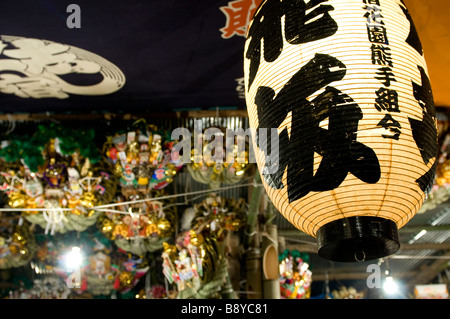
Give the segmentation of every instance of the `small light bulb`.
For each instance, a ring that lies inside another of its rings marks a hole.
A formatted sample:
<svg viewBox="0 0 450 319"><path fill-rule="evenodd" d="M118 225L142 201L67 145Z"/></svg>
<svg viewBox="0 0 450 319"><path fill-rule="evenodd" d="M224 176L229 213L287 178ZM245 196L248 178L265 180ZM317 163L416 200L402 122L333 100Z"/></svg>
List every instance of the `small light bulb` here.
<svg viewBox="0 0 450 319"><path fill-rule="evenodd" d="M394 279L390 276L389 276L385 278L385 281L383 287L384 291L388 294L393 294L397 292L398 290L398 286Z"/></svg>
<svg viewBox="0 0 450 319"><path fill-rule="evenodd" d="M75 246L76 247L72 247L72 249L66 256L65 261L66 267L69 271L74 270L80 267L82 262L82 257L80 248Z"/></svg>
<svg viewBox="0 0 450 319"><path fill-rule="evenodd" d="M245 171L244 170L240 170L236 172L235 175L239 176L244 174Z"/></svg>

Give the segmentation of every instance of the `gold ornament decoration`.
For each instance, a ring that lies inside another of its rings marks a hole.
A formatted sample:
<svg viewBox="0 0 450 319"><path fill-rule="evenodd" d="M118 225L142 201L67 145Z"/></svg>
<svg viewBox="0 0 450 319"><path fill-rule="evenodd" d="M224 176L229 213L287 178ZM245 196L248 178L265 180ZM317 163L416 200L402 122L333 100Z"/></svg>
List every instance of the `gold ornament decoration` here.
<svg viewBox="0 0 450 319"><path fill-rule="evenodd" d="M214 294L219 291L227 273L227 263L224 254L223 242L219 242L219 240L205 228L200 229L192 229L183 232L178 235L175 240L175 245L165 243L162 255L163 259L163 274L170 283L176 284L178 298L215 298Z"/></svg>
<svg viewBox="0 0 450 319"><path fill-rule="evenodd" d="M173 223L174 217L173 213L164 209L164 203L155 200L150 202L143 202L134 204L130 202L120 206L116 206L124 213L110 212L106 212L100 215L97 222L98 228L107 238L114 240L117 246L126 251L134 254L139 255L161 249L164 241L167 241L174 231ZM117 202L121 202L120 198Z"/></svg>
<svg viewBox="0 0 450 319"><path fill-rule="evenodd" d="M190 240L190 243L195 246L198 247L204 243L204 239L202 234L197 234L196 231L192 230L189 230L188 232Z"/></svg>
<svg viewBox="0 0 450 319"><path fill-rule="evenodd" d="M146 194L155 189L163 189L169 184L173 182L173 178L181 167L178 163L172 162L171 153L173 143L165 132L159 131L157 127L153 125L147 125L144 119L141 119L132 124L132 127L125 133L119 133L113 136L109 136L104 144L103 151L107 159L114 167L114 173L119 179L122 195L128 197L135 191Z"/></svg>
<svg viewBox="0 0 450 319"><path fill-rule="evenodd" d="M102 232L107 233L111 232L113 229L113 223L112 221L108 219L104 219L102 222L103 227L102 228Z"/></svg>
<svg viewBox="0 0 450 319"><path fill-rule="evenodd" d="M133 277L131 273L132 272L126 271L122 271L119 275L120 282L122 286L127 287L131 287L133 283Z"/></svg>
<svg viewBox="0 0 450 319"><path fill-rule="evenodd" d="M9 196L8 205L12 208L23 208L26 206L27 200L26 195L23 193L19 191L14 191L9 194Z"/></svg>
<svg viewBox="0 0 450 319"><path fill-rule="evenodd" d="M80 198L79 201L81 205L87 208L92 208L96 206L97 204L97 199L95 195L90 191L88 191L83 193ZM91 209L92 210L88 210L87 215L89 217L93 215L95 211Z"/></svg>
<svg viewBox="0 0 450 319"><path fill-rule="evenodd" d="M83 158L76 152L69 155L63 155L55 144L57 139L51 139L43 153L44 159L44 164L38 167L37 171L31 171L29 167L23 163L14 172L3 175L8 182L6 189L8 197L8 205L13 208L24 208L23 217L33 224L37 224L45 229L45 233L65 232L69 230L81 231L94 224L99 213L92 208L98 205L109 202L116 191L117 185L112 174L107 173L113 169L110 164L104 161L100 161L95 164L91 163L89 158Z"/></svg>
<svg viewBox="0 0 450 319"><path fill-rule="evenodd" d="M81 211L78 207L81 203L80 200L80 198L73 196L75 197L69 197L68 202L68 208L70 208L72 209L71 212L72 213L76 215L81 215L82 212Z"/></svg>
<svg viewBox="0 0 450 319"><path fill-rule="evenodd" d="M167 237L169 234L173 232L171 222L166 218L161 218L158 220L157 227L159 235L163 237Z"/></svg>
<svg viewBox="0 0 450 319"><path fill-rule="evenodd" d="M32 259L38 248L35 241L33 230L30 228L31 224L29 223L20 216L15 215L9 216L5 214L1 214L0 233L0 269L5 269L19 267L26 265Z"/></svg>
<svg viewBox="0 0 450 319"><path fill-rule="evenodd" d="M215 136L220 132L222 139L214 140L215 145L207 144L200 148L198 145L203 145L203 141L206 141L206 135L200 132L194 133L191 154L191 160L189 165L187 165L188 171L194 180L204 184L208 184L213 188L218 188L222 183L227 184L234 184L242 180L246 174L245 174L253 164L250 163L249 150L249 145L245 140L241 143L233 144L230 152L229 146L224 143L223 138L226 134L227 128L218 128L219 131ZM220 157L219 153L223 155L220 161L216 161L216 157ZM244 150L240 149L241 145L244 145ZM211 148L214 147L214 156ZM241 137L238 134L237 139Z"/></svg>
<svg viewBox="0 0 450 319"><path fill-rule="evenodd" d="M163 245L163 250L166 255L172 260L175 260L177 255L177 249L175 245L172 245L166 242L164 242Z"/></svg>
<svg viewBox="0 0 450 319"><path fill-rule="evenodd" d="M217 236L220 232L224 230L236 232L240 230L244 226L247 215L247 206L244 199L228 199L211 192L205 200L200 203L193 206L196 213L194 220L194 228L204 228L213 233Z"/></svg>

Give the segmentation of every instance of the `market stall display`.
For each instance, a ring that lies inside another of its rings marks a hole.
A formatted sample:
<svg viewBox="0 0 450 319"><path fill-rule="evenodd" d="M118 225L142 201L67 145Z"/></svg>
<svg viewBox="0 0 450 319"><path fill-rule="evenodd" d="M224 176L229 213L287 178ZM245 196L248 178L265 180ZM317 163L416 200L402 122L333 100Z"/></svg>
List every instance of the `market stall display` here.
<svg viewBox="0 0 450 319"><path fill-rule="evenodd" d="M308 254L302 253L296 250L291 251L286 250L279 255L280 286L281 294L281 299L309 299L311 294L312 273L309 267L309 258Z"/></svg>
<svg viewBox="0 0 450 319"><path fill-rule="evenodd" d="M40 226L47 233L64 232L72 230L83 231L96 222L99 212L94 210L94 206L109 203L116 192L117 184L111 172L112 167L101 157L94 143L95 131L91 129L74 131L64 126L51 124L47 126L40 125L31 138L24 136L12 137L0 151L0 156L3 158L1 172L3 183L2 190L7 194L9 207L22 213L25 219L32 223Z"/></svg>
<svg viewBox="0 0 450 319"><path fill-rule="evenodd" d="M114 211L108 210L98 218L98 227L105 236L114 241L117 246L124 250L135 254L140 255L162 249L163 242L167 242L173 234L176 209L174 206L164 209L170 201L151 200L135 204L126 204L119 206ZM118 200L117 203L122 202Z"/></svg>
<svg viewBox="0 0 450 319"><path fill-rule="evenodd" d="M194 180L200 183L209 185L212 188L219 188L221 184L236 184L249 175L248 173L253 164L250 157L250 146L244 135L232 135L232 143L227 139L231 138L227 134L227 129L211 128L214 132L214 140L211 142L206 134L202 132L195 132L192 137L190 162L187 166L187 170ZM209 131L206 128L205 132Z"/></svg>
<svg viewBox="0 0 450 319"><path fill-rule="evenodd" d="M5 269L15 267L20 267L29 264L34 255L38 249L37 245L34 238L34 234L28 222L23 220L20 216L8 214L0 213L1 222L0 223L0 269Z"/></svg>
<svg viewBox="0 0 450 319"><path fill-rule="evenodd" d="M195 298L199 299L219 297L225 280L228 276L228 263L226 251L229 237L232 232L238 232L244 224L247 212L244 200L227 199L211 193L205 200L189 209L194 213L189 219L182 224L183 231L175 237L174 244L164 243L163 260L163 272L169 282L175 285L178 293L177 298L184 299Z"/></svg>

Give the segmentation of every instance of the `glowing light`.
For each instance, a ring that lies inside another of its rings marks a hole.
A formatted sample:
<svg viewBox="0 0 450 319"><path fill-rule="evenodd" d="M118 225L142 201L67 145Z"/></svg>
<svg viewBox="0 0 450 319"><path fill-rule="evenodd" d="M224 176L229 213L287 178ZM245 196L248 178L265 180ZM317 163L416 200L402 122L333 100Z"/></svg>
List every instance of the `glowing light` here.
<svg viewBox="0 0 450 319"><path fill-rule="evenodd" d="M414 236L415 237L408 242L410 244L411 244L419 239L424 236L427 232L427 231L423 229L424 230L421 230L418 234Z"/></svg>
<svg viewBox="0 0 450 319"><path fill-rule="evenodd" d="M396 293L398 290L398 285L395 280L391 276L387 276L383 285L383 288L386 293L391 295Z"/></svg>
<svg viewBox="0 0 450 319"><path fill-rule="evenodd" d="M237 176L241 176L240 175L244 174L245 171L244 170L240 170L235 173Z"/></svg>
<svg viewBox="0 0 450 319"><path fill-rule="evenodd" d="M80 247L74 246L70 252L65 256L65 265L67 270L70 271L78 269L81 266L82 262L82 256Z"/></svg>

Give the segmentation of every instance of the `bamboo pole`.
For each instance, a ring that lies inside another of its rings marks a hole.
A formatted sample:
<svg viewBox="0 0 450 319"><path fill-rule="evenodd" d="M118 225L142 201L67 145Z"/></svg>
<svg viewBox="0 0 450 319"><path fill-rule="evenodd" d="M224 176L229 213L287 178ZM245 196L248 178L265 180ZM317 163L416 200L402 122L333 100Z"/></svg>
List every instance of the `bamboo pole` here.
<svg viewBox="0 0 450 319"><path fill-rule="evenodd" d="M277 230L277 225L270 224L265 226L266 230L262 241L263 261L262 265L264 277L263 278L263 299L280 299L279 265L278 260L278 253Z"/></svg>
<svg viewBox="0 0 450 319"><path fill-rule="evenodd" d="M248 299L262 299L262 274L261 259L260 240L258 232L258 223L257 223L261 199L264 192L264 190L261 185L261 179L259 173L255 172L254 179L255 185L252 190L249 210L246 227L247 240L244 244L247 252L246 262L247 286L246 290L250 292L247 296Z"/></svg>
<svg viewBox="0 0 450 319"><path fill-rule="evenodd" d="M257 237L255 231L257 227L257 218L259 213L259 209L262 196L264 192L264 188L261 184L261 177L257 171L254 175L254 181L255 185L251 191L251 196L249 210L247 217L246 229L245 230L247 235L246 248L251 246L255 247L259 247L259 242L257 242Z"/></svg>

